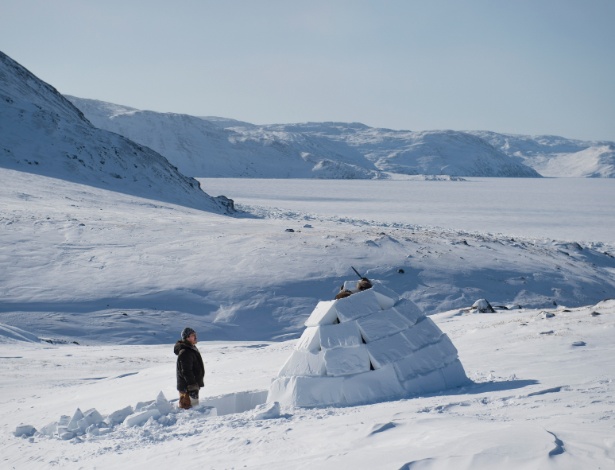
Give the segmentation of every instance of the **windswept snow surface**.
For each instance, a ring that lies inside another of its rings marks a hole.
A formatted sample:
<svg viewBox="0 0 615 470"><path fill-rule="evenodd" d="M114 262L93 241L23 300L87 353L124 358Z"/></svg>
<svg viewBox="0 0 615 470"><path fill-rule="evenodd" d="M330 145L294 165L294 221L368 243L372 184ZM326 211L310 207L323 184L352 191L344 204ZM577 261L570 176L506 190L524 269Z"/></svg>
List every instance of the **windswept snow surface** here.
<svg viewBox="0 0 615 470"><path fill-rule="evenodd" d="M237 203L247 205L256 210L260 207L274 208L281 216L309 217L312 212L332 220L380 225L384 227L420 226L517 237L575 242L604 242L615 243L615 212L612 205L615 200L615 183L610 179L552 178L545 179L523 178L468 178L446 179L422 175L414 176L397 175L388 181L337 181L333 184L326 181L299 182L286 180L199 179L211 194L228 193Z"/></svg>
<svg viewBox="0 0 615 470"><path fill-rule="evenodd" d="M615 274L613 239L615 222L604 204L614 199L612 185L584 186L609 180L527 180L497 180L500 185L477 181L405 181L335 182L333 194L313 180L293 180L294 195L283 180L261 182L267 187L250 186L254 180L227 182L223 193L237 198L247 217L230 217L19 171L0 169L0 290L0 389L0 460L3 468L119 468L130 462L131 468L166 469L179 464L203 468L418 468L429 469L610 468L615 464L614 357L615 304ZM307 318L319 301L330 299L352 272L350 265L416 303L452 341L472 383L460 389L356 407L295 409L262 403L271 382L293 350ZM187 324L198 330L207 370L202 408L179 413L175 406L173 342ZM546 184L545 193L563 202L557 211L535 186L525 187L534 196L530 206L521 196L526 181ZM492 215L506 211L528 234L506 233L515 224L493 223ZM474 313L469 309L477 299L488 299L497 313ZM438 227L419 224L423 204L440 220ZM420 187L421 203L402 192L403 185ZM482 201L481 209L460 203L462 187L470 201ZM73 436L49 431L63 429L75 415ZM474 230L456 229L465 213ZM204 180L203 188L215 195L219 191ZM457 199L454 218L450 212L451 199ZM574 201L584 201L584 212Z"/></svg>
<svg viewBox="0 0 615 470"><path fill-rule="evenodd" d="M518 310L484 314L451 311L431 316L455 343L473 384L461 388L431 395L354 407L278 410L273 406L213 416L208 408L180 411L175 407L156 419L152 418L141 424L138 419L92 428L89 433L67 440L36 433L32 436L14 437L15 430L29 424L38 430L73 416L78 408L85 413L96 411L104 420L123 414L124 408L145 406L160 395L175 399L172 345L146 346L91 346L9 343L0 345L0 360L3 370L0 406L3 468L29 469L66 468L114 468L157 469L174 468L180 461L182 466L217 469L236 468L281 469L293 468L424 469L607 469L615 465L614 360L615 304L610 301L584 308L549 310L551 317L539 310ZM231 399L244 390L265 389L293 347L293 341L280 343L208 342L199 344L208 365L204 398Z"/></svg>

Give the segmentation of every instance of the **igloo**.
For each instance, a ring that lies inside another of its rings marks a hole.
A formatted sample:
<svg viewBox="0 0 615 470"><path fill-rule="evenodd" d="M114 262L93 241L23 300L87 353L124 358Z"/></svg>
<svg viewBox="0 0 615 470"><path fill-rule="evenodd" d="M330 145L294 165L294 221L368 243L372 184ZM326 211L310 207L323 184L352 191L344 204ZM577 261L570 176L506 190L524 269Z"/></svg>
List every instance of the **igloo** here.
<svg viewBox="0 0 615 470"><path fill-rule="evenodd" d="M449 338L409 300L403 299L380 283L374 282L373 287L341 299L319 302L305 323L306 328L288 359L270 386L267 402L279 402L282 406L299 407L340 406L364 404L435 392L464 385L469 382L454 346Z"/></svg>

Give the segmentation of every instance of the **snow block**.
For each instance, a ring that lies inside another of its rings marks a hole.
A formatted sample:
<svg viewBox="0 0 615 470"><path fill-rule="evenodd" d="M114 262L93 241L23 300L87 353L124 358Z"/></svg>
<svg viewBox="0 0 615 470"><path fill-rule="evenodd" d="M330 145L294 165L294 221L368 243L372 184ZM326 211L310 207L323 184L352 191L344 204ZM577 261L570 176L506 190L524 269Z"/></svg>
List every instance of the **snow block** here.
<svg viewBox="0 0 615 470"><path fill-rule="evenodd" d="M73 417L66 427L66 430L71 432L77 435L82 435L86 433L87 429L93 426L97 426L103 422L103 418L100 414L96 409L91 409L83 413L78 408Z"/></svg>
<svg viewBox="0 0 615 470"><path fill-rule="evenodd" d="M298 386L296 396L296 402L298 406L306 407L315 406L326 406L344 403L342 391L343 378L321 378L317 379L309 378L298 378L297 382Z"/></svg>
<svg viewBox="0 0 615 470"><path fill-rule="evenodd" d="M101 424L104 420L104 419L100 413L95 409L89 409L84 413L84 417L90 425L97 425Z"/></svg>
<svg viewBox="0 0 615 470"><path fill-rule="evenodd" d="M83 434L89 425L84 421L84 415L78 407L73 416L69 422L66 429L71 432L78 434Z"/></svg>
<svg viewBox="0 0 615 470"><path fill-rule="evenodd" d="M53 422L46 425L42 428L41 428L39 432L44 435L51 437L55 436L57 433L58 428L58 424L57 422Z"/></svg>
<svg viewBox="0 0 615 470"><path fill-rule="evenodd" d="M412 353L406 357L394 363L395 370L397 371L399 377L402 382L419 375L423 375L435 369L442 369L449 364L458 360L457 351L446 335L442 335L441 341L424 347Z"/></svg>
<svg viewBox="0 0 615 470"><path fill-rule="evenodd" d="M400 315L393 307L389 309L377 312L365 317L358 319L357 323L363 338L367 343L392 335L408 328L408 323L405 318Z"/></svg>
<svg viewBox="0 0 615 470"><path fill-rule="evenodd" d="M74 433L69 431L64 430L60 432L59 433L59 438L62 440L69 440L74 438L75 436L75 434Z"/></svg>
<svg viewBox="0 0 615 470"><path fill-rule="evenodd" d="M355 347L339 348L324 350L324 359L327 376L339 376L355 374L368 371L370 370L370 358L365 345Z"/></svg>
<svg viewBox="0 0 615 470"><path fill-rule="evenodd" d="M265 402L267 398L267 391L264 390L260 391L248 391L231 393L215 397L208 397L199 407L200 411L203 405L211 409L210 416L220 416L235 413L239 413L251 410Z"/></svg>
<svg viewBox="0 0 615 470"><path fill-rule="evenodd" d="M359 346L362 342L361 335L356 323L355 321L331 325L323 325L320 329L320 346L324 349L330 349L338 347L348 347Z"/></svg>
<svg viewBox="0 0 615 470"><path fill-rule="evenodd" d="M147 420L151 418L156 419L161 416L160 412L156 409L150 409L145 411L133 414L127 417L124 421L124 425L131 427L143 425Z"/></svg>
<svg viewBox="0 0 615 470"><path fill-rule="evenodd" d="M151 409L155 407L155 400L149 400L147 401L139 402L135 405L134 410L135 412L139 411L143 411Z"/></svg>
<svg viewBox="0 0 615 470"><path fill-rule="evenodd" d="M90 425L86 430L86 434L89 436L99 436L100 434L100 429L94 425Z"/></svg>
<svg viewBox="0 0 615 470"><path fill-rule="evenodd" d="M333 305L338 301L334 300L329 301L323 301L319 302L313 311L304 324L307 327L313 327L326 324L332 324L337 322L337 312Z"/></svg>
<svg viewBox="0 0 615 470"><path fill-rule="evenodd" d="M294 405L301 407L313 407L334 405L345 404L342 391L343 383L343 378L339 377L316 378L300 377L295 378Z"/></svg>
<svg viewBox="0 0 615 470"><path fill-rule="evenodd" d="M382 310L375 293L372 288L367 290L362 291L345 298L340 299L335 301L335 309L340 322L345 322L355 320L359 318L367 316L374 312Z"/></svg>
<svg viewBox="0 0 615 470"><path fill-rule="evenodd" d="M435 345L430 345L414 352L408 356L395 363L395 367L399 374L402 380L415 376L428 373L435 369L440 368L444 366L444 361L442 356L438 351L438 347Z"/></svg>
<svg viewBox="0 0 615 470"><path fill-rule="evenodd" d="M113 412L107 416L106 421L109 425L114 425L123 423L126 418L133 413L133 409L131 405L124 408Z"/></svg>
<svg viewBox="0 0 615 470"><path fill-rule="evenodd" d="M439 347L439 353L445 356L444 363L447 364L458 358L458 351L450 339L447 334L442 334L439 343L438 341Z"/></svg>
<svg viewBox="0 0 615 470"><path fill-rule="evenodd" d="M259 405L254 409L252 417L253 420L257 420L274 419L279 418L281 414L280 409L280 402L274 402L272 403L266 403Z"/></svg>
<svg viewBox="0 0 615 470"><path fill-rule="evenodd" d="M339 377L316 378L296 377L283 377L274 380L271 385L267 399L267 403L278 402L283 406L298 407L313 407L345 404L344 398L342 392L343 378Z"/></svg>
<svg viewBox="0 0 615 470"><path fill-rule="evenodd" d="M412 326L425 316L416 305L415 303L407 299L401 299L393 308L407 321L409 326Z"/></svg>
<svg viewBox="0 0 615 470"><path fill-rule="evenodd" d="M390 308L394 306L399 300L398 294L378 282L374 282L371 290L375 293L381 309L385 310Z"/></svg>
<svg viewBox="0 0 615 470"><path fill-rule="evenodd" d="M447 386L441 371L439 370L435 370L425 375L419 375L402 383L407 393L416 395L436 392L438 391L445 390Z"/></svg>
<svg viewBox="0 0 615 470"><path fill-rule="evenodd" d="M463 367L459 359L455 359L454 361L443 368L441 372L443 376L446 383L447 388L453 388L462 386L471 383L467 376Z"/></svg>
<svg viewBox="0 0 615 470"><path fill-rule="evenodd" d="M296 386L296 376L292 377L279 377L273 380L269 389L266 401L268 403L279 402L283 405L291 406L295 406L294 399L294 390Z"/></svg>
<svg viewBox="0 0 615 470"><path fill-rule="evenodd" d="M405 394L405 390L398 379L396 372L390 364L383 368L351 376L345 378L343 384L343 394L348 405L352 405L372 403L391 399L398 398Z"/></svg>
<svg viewBox="0 0 615 470"><path fill-rule="evenodd" d="M423 393L431 393L443 390L447 388L445 380L441 370L435 370L427 374L419 376L421 380L421 387Z"/></svg>
<svg viewBox="0 0 615 470"><path fill-rule="evenodd" d="M297 342L295 346L295 350L305 350L309 351L313 353L318 353L320 349L320 325L315 327L307 327Z"/></svg>
<svg viewBox="0 0 615 470"><path fill-rule="evenodd" d="M261 390L257 391L248 391L235 393L235 412L239 413L246 411L251 410L262 404L266 401L267 391Z"/></svg>
<svg viewBox="0 0 615 470"><path fill-rule="evenodd" d="M372 365L377 369L382 367L387 364L396 362L408 356L412 351L410 343L404 334L406 332L399 332L399 333L371 342L366 345Z"/></svg>
<svg viewBox="0 0 615 470"><path fill-rule="evenodd" d="M420 385L421 381L420 376L416 375L408 378L402 381L402 385L404 389L408 395L418 395L422 393Z"/></svg>
<svg viewBox="0 0 615 470"><path fill-rule="evenodd" d="M14 434L17 437L30 437L34 435L36 431L36 430L33 426L29 425L20 425L16 427Z"/></svg>
<svg viewBox="0 0 615 470"><path fill-rule="evenodd" d="M172 412L174 408L168 400L167 400L162 391L160 391L155 402L156 409L162 414L160 415L166 415Z"/></svg>
<svg viewBox="0 0 615 470"><path fill-rule="evenodd" d="M413 350L418 350L430 344L437 342L443 334L441 331L430 318L425 317L412 327L401 333L404 334L411 345Z"/></svg>
<svg viewBox="0 0 615 470"><path fill-rule="evenodd" d="M294 350L279 372L277 376L322 376L326 374L325 364L323 358L323 352L315 354L308 351L302 351Z"/></svg>

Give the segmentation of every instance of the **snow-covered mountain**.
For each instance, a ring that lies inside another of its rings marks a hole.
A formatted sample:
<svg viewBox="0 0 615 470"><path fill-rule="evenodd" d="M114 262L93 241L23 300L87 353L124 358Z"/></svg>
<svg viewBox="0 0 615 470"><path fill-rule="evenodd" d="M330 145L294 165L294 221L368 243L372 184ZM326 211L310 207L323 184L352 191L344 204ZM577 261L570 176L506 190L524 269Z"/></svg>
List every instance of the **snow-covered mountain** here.
<svg viewBox="0 0 615 470"><path fill-rule="evenodd" d="M615 177L615 143L607 141L599 142L590 142L568 139L556 136L529 136L502 134L486 131L474 131L473 134L481 138L508 155L519 158L527 165L533 168L543 176L552 177L600 177L611 178Z"/></svg>
<svg viewBox="0 0 615 470"><path fill-rule="evenodd" d="M538 173L522 163L518 157L511 157L497 149L487 142L468 133L449 130L416 132L374 128L359 124L331 123L308 123L302 124L263 126L269 130L280 130L297 132L344 142L364 155L381 171L413 175L419 174L432 175L499 177L540 177Z"/></svg>
<svg viewBox="0 0 615 470"><path fill-rule="evenodd" d="M184 173L196 177L308 178L374 179L382 176L375 166L359 152L344 143L296 132L280 131L246 123L218 118L203 118L179 114L143 111L99 101L68 97L83 112L94 125L115 132L156 150L166 157Z"/></svg>
<svg viewBox="0 0 615 470"><path fill-rule="evenodd" d="M332 178L346 179L381 178L390 173L466 176L539 177L538 173L522 163L520 158L507 155L480 138L467 133L451 131L414 132L372 128L358 123L316 123L277 125L257 125L220 118L202 117L144 111L103 102L67 96L97 126L120 134L160 152L187 174L196 177Z"/></svg>
<svg viewBox="0 0 615 470"><path fill-rule="evenodd" d="M199 182L182 174L161 155L120 135L94 127L75 106L68 101L53 87L39 79L4 53L0 52L0 167L43 175L146 198L217 212L232 212L232 202L225 198L212 198L201 190Z"/></svg>
<svg viewBox="0 0 615 470"><path fill-rule="evenodd" d="M615 142L588 142L553 136L531 136L500 134L488 131L400 131L370 127L359 123L338 123L334 122L260 125L219 117L202 117L145 111L100 101L67 96L96 126L118 133L160 152L185 173L195 177L331 178L382 178L389 174L512 177L615 177Z"/></svg>

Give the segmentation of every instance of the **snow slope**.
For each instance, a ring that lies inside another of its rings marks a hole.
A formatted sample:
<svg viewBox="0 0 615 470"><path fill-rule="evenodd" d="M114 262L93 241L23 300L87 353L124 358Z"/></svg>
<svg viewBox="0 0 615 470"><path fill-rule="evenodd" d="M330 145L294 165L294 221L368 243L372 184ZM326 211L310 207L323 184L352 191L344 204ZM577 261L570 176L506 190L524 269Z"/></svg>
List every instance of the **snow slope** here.
<svg viewBox="0 0 615 470"><path fill-rule="evenodd" d="M485 131L471 132L508 155L519 158L527 165L533 168L543 176L552 177L594 177L611 178L615 177L615 142L587 142L562 138L557 136L537 136L533 137L518 135L499 134Z"/></svg>
<svg viewBox="0 0 615 470"><path fill-rule="evenodd" d="M337 185L334 198L319 186L331 182L310 180L276 181L292 184L295 191L265 205L249 206L250 199L242 194L240 207L253 217L228 217L133 197L109 191L16 171L0 169L0 205L1 214L0 255L5 261L0 274L2 323L29 330L35 325L39 336L70 341L75 339L64 323L73 324L79 341L151 344L174 340L176 323L191 323L206 333L208 339L268 340L299 336L304 321L318 300L333 298L352 265L387 283L397 293L416 302L425 313L468 307L480 297L499 304L541 308L558 304L577 306L598 302L614 292L615 253L611 244L579 236L592 233L583 224L592 207L591 196L602 199L613 193L587 194L585 212L570 212L565 222L561 212L535 210L554 234L562 223L579 227L578 238L559 240L508 235L491 231L496 227L487 223L487 208L477 213L472 204L456 206L457 213L485 221L480 231L470 232L449 227L440 228L411 224L413 210L397 183L415 182L371 181L367 190L359 180ZM524 194L523 179L503 180L485 193L484 204L505 204L511 220L522 219L527 207L523 199L515 206L514 190ZM435 181L418 183L427 202L430 192L446 194L464 184L468 191L479 191L482 185L469 182ZM445 213L448 197L431 197L440 204L428 204L431 214ZM239 187L250 188L250 182L266 184L275 199L275 181L237 180ZM548 187L555 198L558 191L575 191L571 184ZM615 234L615 220L603 217L601 224ZM303 194L312 194L315 210L310 210ZM346 213L344 202L349 200L356 211ZM496 197L496 190L509 197Z"/></svg>
<svg viewBox="0 0 615 470"><path fill-rule="evenodd" d="M232 211L232 205L223 199L213 199L201 190L198 182L181 174L163 157L151 150L116 134L93 127L75 107L52 87L37 78L24 68L0 51L0 121L1 125L0 162L1 167L62 179L165 202L171 202L218 212Z"/></svg>
<svg viewBox="0 0 615 470"><path fill-rule="evenodd" d="M345 142L366 156L380 170L395 173L414 175L419 174L436 175L505 177L539 177L538 173L522 164L517 157L511 157L501 152L485 141L470 134L456 131L429 131L417 132L372 128L358 124L330 123L299 124L264 126L268 129L286 130L319 136Z"/></svg>

